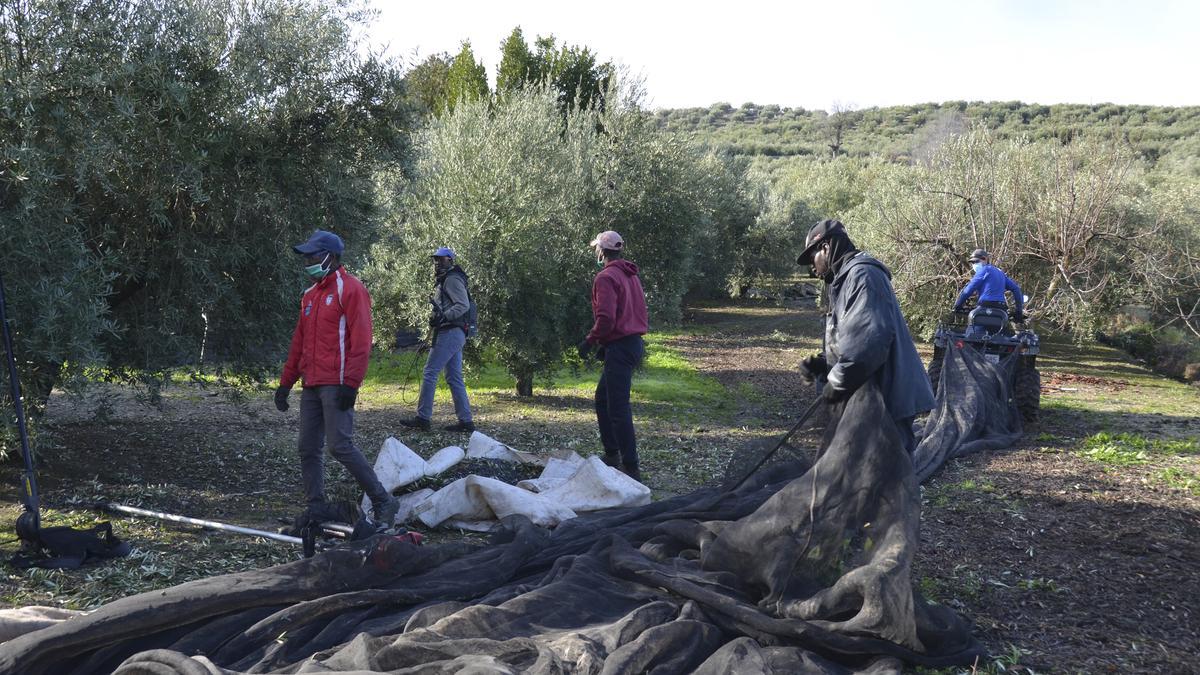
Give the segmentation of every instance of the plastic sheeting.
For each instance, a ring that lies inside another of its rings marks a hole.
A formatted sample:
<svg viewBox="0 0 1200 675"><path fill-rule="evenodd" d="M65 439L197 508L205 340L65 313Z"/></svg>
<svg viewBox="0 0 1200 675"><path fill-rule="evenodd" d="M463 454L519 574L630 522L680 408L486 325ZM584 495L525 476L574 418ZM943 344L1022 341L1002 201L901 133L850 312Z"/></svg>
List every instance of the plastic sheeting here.
<svg viewBox="0 0 1200 675"><path fill-rule="evenodd" d="M394 522L403 523L417 517L427 527L443 526L486 532L499 527L499 519L521 514L540 527L554 527L582 512L643 505L651 501L650 489L594 457L586 460L573 452L565 456L546 459L514 449L479 432L474 432L466 451L455 446L443 448L427 461L395 438L387 438L375 463L375 470L387 490L393 491L428 476L437 476L466 457L546 465L538 479L522 481L514 486L487 476L470 475L453 482L436 491L426 489L400 496L401 507ZM369 507L364 496L364 509Z"/></svg>

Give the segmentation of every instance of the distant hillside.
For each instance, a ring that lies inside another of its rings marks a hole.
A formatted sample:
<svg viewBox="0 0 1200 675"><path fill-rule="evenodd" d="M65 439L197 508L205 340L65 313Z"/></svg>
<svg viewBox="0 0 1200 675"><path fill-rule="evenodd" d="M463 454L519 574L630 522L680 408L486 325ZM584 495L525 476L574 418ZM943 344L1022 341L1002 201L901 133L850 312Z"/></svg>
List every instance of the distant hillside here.
<svg viewBox="0 0 1200 675"><path fill-rule="evenodd" d="M1166 161L1171 169L1200 174L1200 107L1177 108L1141 106L1061 104L1048 106L1009 102L956 102L875 108L847 112L840 147L841 154L856 156L880 156L901 162L919 156L939 140L981 122L1005 135L1026 135L1034 139L1057 138L1064 141L1086 133L1117 133L1124 137L1150 165ZM770 157L830 156L836 118L823 111L748 103L736 108L724 102L706 108L666 109L655 112L658 126L671 131L689 132L742 155Z"/></svg>

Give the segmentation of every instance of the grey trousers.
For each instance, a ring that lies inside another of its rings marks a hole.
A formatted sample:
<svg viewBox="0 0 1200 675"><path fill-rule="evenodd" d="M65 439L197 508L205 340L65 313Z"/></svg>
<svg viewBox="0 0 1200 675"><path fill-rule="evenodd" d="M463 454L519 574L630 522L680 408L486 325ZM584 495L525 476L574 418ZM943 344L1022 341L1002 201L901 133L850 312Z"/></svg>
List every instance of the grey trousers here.
<svg viewBox="0 0 1200 675"><path fill-rule="evenodd" d="M338 409L336 399L339 387L334 385L303 388L300 403L300 429L298 445L302 478L307 504L311 506L325 501L324 490L324 461L323 446L328 446L330 454L346 468L375 505L383 504L390 497L364 456L353 442L354 408L343 411Z"/></svg>

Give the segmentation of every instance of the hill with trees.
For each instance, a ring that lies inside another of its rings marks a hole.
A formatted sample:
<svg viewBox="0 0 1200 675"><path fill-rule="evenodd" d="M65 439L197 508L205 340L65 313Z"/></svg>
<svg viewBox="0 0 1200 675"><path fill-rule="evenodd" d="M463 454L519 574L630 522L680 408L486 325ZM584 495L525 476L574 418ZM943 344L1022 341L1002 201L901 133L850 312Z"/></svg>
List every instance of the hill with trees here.
<svg viewBox="0 0 1200 675"><path fill-rule="evenodd" d="M857 110L839 105L828 111L745 103L736 108L728 103L716 103L707 108L661 109L654 113L659 127L667 131L692 133L740 155L771 157L821 156L881 157L895 161L921 160L944 139L979 123L1005 139L1024 135L1034 140L1054 139L1064 143L1081 136L1100 132L1114 134L1128 143L1140 158L1155 165L1161 162L1176 170L1200 173L1200 107L1175 108L1133 105L1029 104L1014 101L1006 102L955 101Z"/></svg>

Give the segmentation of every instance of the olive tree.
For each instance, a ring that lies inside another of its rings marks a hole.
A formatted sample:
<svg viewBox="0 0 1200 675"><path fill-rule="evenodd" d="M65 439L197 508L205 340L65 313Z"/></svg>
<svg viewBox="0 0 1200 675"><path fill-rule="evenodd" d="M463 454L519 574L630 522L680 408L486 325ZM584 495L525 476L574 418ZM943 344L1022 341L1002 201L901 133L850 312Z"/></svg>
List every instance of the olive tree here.
<svg viewBox="0 0 1200 675"><path fill-rule="evenodd" d="M1176 324L1196 338L1200 339L1200 177L1172 172L1158 172L1150 177L1143 222L1160 231L1162 235L1152 243L1162 250L1140 246L1129 251L1133 264L1145 270L1147 281L1144 291L1147 302L1155 309L1160 325Z"/></svg>
<svg viewBox="0 0 1200 675"><path fill-rule="evenodd" d="M889 167L873 182L864 203L851 214L868 246L883 255L895 274L894 282L909 316L927 324L948 307L969 276L968 253L979 246L992 252L995 262L1018 281L1037 315L1082 334L1094 329L1109 310L1139 296L1146 284L1148 271L1166 252L1161 246L1162 225L1141 217L1145 189L1132 153L1118 141L1083 137L1068 143L1003 138L981 127L947 142L924 165ZM1148 258L1134 265L1131 250L1143 251Z"/></svg>
<svg viewBox="0 0 1200 675"><path fill-rule="evenodd" d="M377 311L377 327L385 336L402 327L424 327L429 314L429 294L433 284L429 255L439 245L454 247L471 281L471 290L479 310L480 347L496 356L516 379L518 394L531 395L535 376L550 373L561 362L564 351L582 338L591 323L589 288L597 269L587 242L599 231L615 228L626 238L627 257L640 264L652 322L678 318L684 295L696 278L699 247L723 248L730 222L750 222L738 173L725 175L730 164L685 140L659 132L645 113L632 104L613 105L621 96L610 91L606 110L580 106L564 112L556 88L546 86L515 89L498 102L468 101L434 121L417 136L415 178L404 204L406 218L373 249L369 277L378 305L392 311Z"/></svg>
<svg viewBox="0 0 1200 675"><path fill-rule="evenodd" d="M641 276L652 321L673 322L680 319L683 299L688 291L712 282L721 287L737 262L735 251L754 220L755 210L744 162L659 131L650 117L637 111L615 110L604 115L603 152L597 167L600 183L599 215L603 229L616 229L625 239L630 256L641 263Z"/></svg>
<svg viewBox="0 0 1200 675"><path fill-rule="evenodd" d="M384 215L385 196L402 172L409 124L398 70L391 63L360 55L352 36L360 17L335 0L222 0L200 3L104 0L0 0L0 236L8 268L9 309L22 361L21 376L34 411L61 377L89 364L146 371L206 360L254 364L277 360L294 318L296 296L302 287L289 246L318 227L334 230L363 249Z"/></svg>
<svg viewBox="0 0 1200 675"><path fill-rule="evenodd" d="M552 93L527 89L513 94L495 112L485 100L464 101L417 134L415 178L404 205L407 220L374 247L368 277L377 305L376 329L389 336L400 326L426 326L433 280L429 256L437 246L451 246L470 279L470 291L479 309L480 343L493 351L517 381L518 394L531 395L534 376L559 364L564 348L583 337L591 313L587 302L591 265L587 242L597 226L592 205L596 203L594 159L598 151L594 112L578 111L563 118Z"/></svg>

